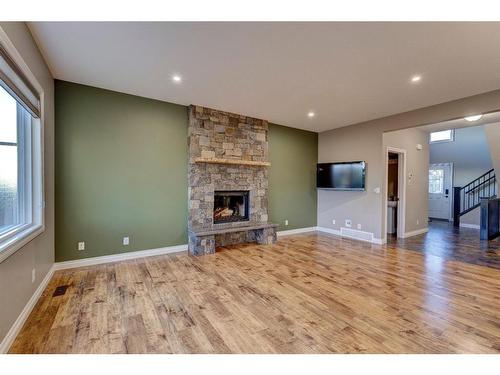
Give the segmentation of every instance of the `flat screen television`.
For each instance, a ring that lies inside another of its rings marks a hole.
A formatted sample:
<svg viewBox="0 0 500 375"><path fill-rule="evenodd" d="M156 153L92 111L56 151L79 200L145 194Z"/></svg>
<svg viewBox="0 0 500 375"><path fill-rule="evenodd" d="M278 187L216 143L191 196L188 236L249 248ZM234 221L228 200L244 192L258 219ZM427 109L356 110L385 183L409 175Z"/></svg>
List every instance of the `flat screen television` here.
<svg viewBox="0 0 500 375"><path fill-rule="evenodd" d="M366 164L364 161L354 161L352 162L326 163L321 163L317 164L317 188L337 190L346 190L365 191L365 186Z"/></svg>

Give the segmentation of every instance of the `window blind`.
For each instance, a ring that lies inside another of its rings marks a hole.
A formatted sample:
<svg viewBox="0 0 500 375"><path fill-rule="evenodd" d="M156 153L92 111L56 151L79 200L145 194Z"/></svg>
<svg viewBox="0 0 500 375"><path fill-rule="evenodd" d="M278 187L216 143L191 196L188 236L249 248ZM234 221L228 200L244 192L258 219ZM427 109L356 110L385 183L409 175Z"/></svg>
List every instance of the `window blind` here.
<svg viewBox="0 0 500 375"><path fill-rule="evenodd" d="M40 117L40 98L39 93L35 90L21 70L7 52L1 44L0 46L0 85L20 103L33 117L38 118Z"/></svg>

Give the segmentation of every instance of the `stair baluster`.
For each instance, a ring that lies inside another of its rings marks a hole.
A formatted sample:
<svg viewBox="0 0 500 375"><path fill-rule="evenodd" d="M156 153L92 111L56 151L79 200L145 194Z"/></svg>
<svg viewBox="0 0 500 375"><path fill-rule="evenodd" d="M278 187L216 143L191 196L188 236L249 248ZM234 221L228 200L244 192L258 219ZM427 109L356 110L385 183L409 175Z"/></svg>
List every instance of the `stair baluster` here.
<svg viewBox="0 0 500 375"><path fill-rule="evenodd" d="M454 193L453 197L454 201L453 220L454 226L458 227L460 224L460 217L480 206L482 198L492 198L496 197L496 178L494 169L492 169L462 187L454 187Z"/></svg>

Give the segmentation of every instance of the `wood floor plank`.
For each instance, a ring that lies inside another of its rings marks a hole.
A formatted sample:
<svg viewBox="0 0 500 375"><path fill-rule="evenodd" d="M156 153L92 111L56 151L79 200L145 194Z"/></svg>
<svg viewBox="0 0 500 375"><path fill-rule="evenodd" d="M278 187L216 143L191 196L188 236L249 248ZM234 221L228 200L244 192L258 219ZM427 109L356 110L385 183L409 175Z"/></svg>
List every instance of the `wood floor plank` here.
<svg viewBox="0 0 500 375"><path fill-rule="evenodd" d="M12 353L346 353L500 353L500 271L490 257L491 268L484 261L470 262L472 254L462 261L456 256L437 254L435 249L429 253L398 247L397 241L386 245L375 245L317 233L281 237L277 244L266 246L247 244L222 248L215 254L197 258L181 253L56 272L11 348ZM68 285L65 295L53 296L54 289Z"/></svg>

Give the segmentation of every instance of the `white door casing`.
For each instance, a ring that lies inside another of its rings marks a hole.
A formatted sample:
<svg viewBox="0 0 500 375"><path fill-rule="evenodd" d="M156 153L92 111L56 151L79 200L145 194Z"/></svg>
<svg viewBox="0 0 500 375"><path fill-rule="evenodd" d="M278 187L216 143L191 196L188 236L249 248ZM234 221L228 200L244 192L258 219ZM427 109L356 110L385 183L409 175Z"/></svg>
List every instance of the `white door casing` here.
<svg viewBox="0 0 500 375"><path fill-rule="evenodd" d="M387 146L385 152L385 193L383 197L383 207L384 205L383 214L383 232L382 237L383 243L387 243L387 214L388 204L387 206L388 199L387 195L388 183L388 165L389 153L394 153L398 154L398 199L399 197L397 212L397 238L405 238L406 223L406 200L407 170L406 166L407 160L407 150L394 147Z"/></svg>

